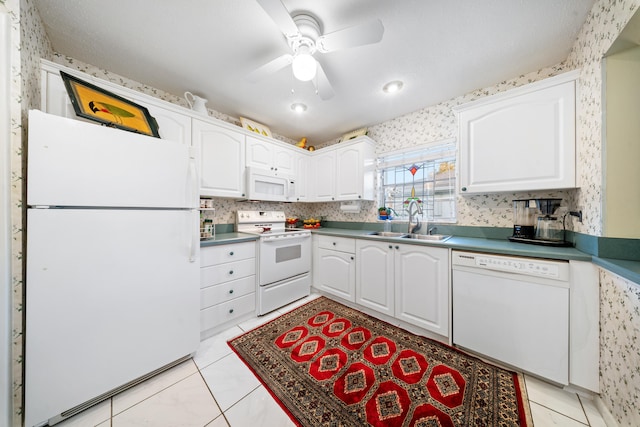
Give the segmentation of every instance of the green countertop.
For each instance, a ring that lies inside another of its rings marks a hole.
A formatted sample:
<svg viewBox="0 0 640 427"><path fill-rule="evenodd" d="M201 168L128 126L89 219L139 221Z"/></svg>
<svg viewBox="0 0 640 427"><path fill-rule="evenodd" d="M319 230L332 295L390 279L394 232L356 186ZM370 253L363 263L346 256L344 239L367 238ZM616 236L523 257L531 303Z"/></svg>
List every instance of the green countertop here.
<svg viewBox="0 0 640 427"><path fill-rule="evenodd" d="M591 255L572 247L566 248L559 248L512 242L506 239L494 239L479 237L462 237L454 236L444 241L430 241L402 238L393 238L368 235L374 230L335 228L328 228L312 229L312 234L362 239L392 241L398 243L431 246L438 246L453 249L516 256L566 260L574 260L591 262L640 286L640 261L603 258ZM205 239L200 242L201 247L244 242L257 240L259 236L250 234L234 232L218 233L215 238Z"/></svg>
<svg viewBox="0 0 640 427"><path fill-rule="evenodd" d="M219 233L213 238L202 239L200 242L200 246L203 247L242 242L258 240L259 236L251 234L234 232L229 233Z"/></svg>
<svg viewBox="0 0 640 427"><path fill-rule="evenodd" d="M469 237L458 237L454 236L444 241L430 241L402 238L393 238L367 235L372 230L352 230L337 228L312 229L312 233L320 235L328 235L340 237L350 237L374 240L382 240L408 244L445 247L457 250L463 250L479 252L552 259L590 261L593 257L572 247L560 248L512 242L506 239L493 239Z"/></svg>

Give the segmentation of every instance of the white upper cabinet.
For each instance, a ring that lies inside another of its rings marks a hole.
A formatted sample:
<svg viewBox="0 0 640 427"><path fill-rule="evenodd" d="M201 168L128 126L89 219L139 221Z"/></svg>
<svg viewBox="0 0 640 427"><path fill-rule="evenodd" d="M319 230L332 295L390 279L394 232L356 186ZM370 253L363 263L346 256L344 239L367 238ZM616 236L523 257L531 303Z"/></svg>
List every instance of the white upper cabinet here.
<svg viewBox="0 0 640 427"><path fill-rule="evenodd" d="M463 105L454 109L458 113L459 133L459 187L462 194L560 189L576 187L575 158L576 134L575 130L576 100L575 80L580 76L578 70L560 75Z"/></svg>
<svg viewBox="0 0 640 427"><path fill-rule="evenodd" d="M200 195L205 196L235 198L241 199L245 197L245 135L241 132L203 120L193 119L192 137L198 160L200 179Z"/></svg>
<svg viewBox="0 0 640 427"><path fill-rule="evenodd" d="M339 146L336 152L336 200L374 200L375 195L374 186L375 163L374 142L365 137L361 137L358 141L349 145Z"/></svg>
<svg viewBox="0 0 640 427"><path fill-rule="evenodd" d="M256 167L271 170L277 173L292 176L294 176L296 168L296 149L301 150L295 146L286 147L274 142L274 143L262 140L251 136L247 136L246 155L246 166L251 167Z"/></svg>
<svg viewBox="0 0 640 427"><path fill-rule="evenodd" d="M375 200L375 143L369 137L363 136L350 141L332 145L312 153L311 160L313 164L311 174L312 178L308 184L312 195L312 201Z"/></svg>
<svg viewBox="0 0 640 427"><path fill-rule="evenodd" d="M336 151L326 149L315 152L311 159L313 164L311 173L312 179L308 182L308 186L311 190L312 197L312 201L335 201L336 165Z"/></svg>
<svg viewBox="0 0 640 427"><path fill-rule="evenodd" d="M43 61L41 72L42 95L41 100L41 110L48 113L73 119L95 123L89 120L77 116L69 98L60 73L61 69L87 82L123 97L147 108L150 114L156 121L158 125L158 132L161 138L191 145L191 117L183 113L176 111L182 108L148 96L127 88L85 74Z"/></svg>
<svg viewBox="0 0 640 427"><path fill-rule="evenodd" d="M246 199L245 167L264 169L294 180L296 196L294 201L307 202L358 200L375 200L375 143L369 138L364 136L312 152L307 151L283 142L256 136L241 128L213 118L201 117L185 108L42 59L41 70L42 96L41 109L48 113L78 120L89 121L76 115L59 72L63 71L145 107L158 124L160 137L193 146L197 157L198 173L201 183L201 196Z"/></svg>
<svg viewBox="0 0 640 427"><path fill-rule="evenodd" d="M295 157L296 167L296 201L310 201L309 192L309 178L311 175L310 169L311 165L311 156L305 150L299 150L300 152L296 153Z"/></svg>

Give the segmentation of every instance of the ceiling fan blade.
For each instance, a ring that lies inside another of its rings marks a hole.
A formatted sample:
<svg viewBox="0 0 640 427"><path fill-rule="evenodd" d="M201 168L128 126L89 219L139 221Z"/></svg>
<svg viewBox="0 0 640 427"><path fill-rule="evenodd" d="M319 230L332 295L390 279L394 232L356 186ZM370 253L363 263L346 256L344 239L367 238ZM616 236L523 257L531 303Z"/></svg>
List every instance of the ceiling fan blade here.
<svg viewBox="0 0 640 427"><path fill-rule="evenodd" d="M258 4L261 6L287 38L296 36L300 34L297 26L294 22L288 11L280 0L257 0Z"/></svg>
<svg viewBox="0 0 640 427"><path fill-rule="evenodd" d="M316 76L313 80L313 83L318 94L322 100L328 100L334 96L334 91L331 84L328 79L320 63L316 61L317 65L317 69Z"/></svg>
<svg viewBox="0 0 640 427"><path fill-rule="evenodd" d="M384 27L380 19L366 23L350 27L320 36L316 42L316 46L320 52L324 53L347 48L376 43L381 41L384 33Z"/></svg>
<svg viewBox="0 0 640 427"><path fill-rule="evenodd" d="M285 54L280 56L256 69L247 75L247 80L251 82L256 82L269 75L274 73L287 66L291 64L293 60L293 56L290 54Z"/></svg>

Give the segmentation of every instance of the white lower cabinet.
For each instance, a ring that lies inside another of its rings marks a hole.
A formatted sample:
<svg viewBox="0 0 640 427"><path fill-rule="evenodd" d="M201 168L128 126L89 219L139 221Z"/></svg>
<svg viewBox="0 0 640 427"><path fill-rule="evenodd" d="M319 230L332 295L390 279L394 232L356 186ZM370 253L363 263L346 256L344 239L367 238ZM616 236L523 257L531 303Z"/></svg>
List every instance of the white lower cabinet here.
<svg viewBox="0 0 640 427"><path fill-rule="evenodd" d="M355 302L355 239L326 236L318 236L317 241L317 253L314 258L315 262L314 269L314 287L315 287L325 292L342 298L351 302Z"/></svg>
<svg viewBox="0 0 640 427"><path fill-rule="evenodd" d="M401 245L395 252L395 317L406 322L428 330L443 336L449 336L449 277L450 273L449 258L449 250L445 248L429 247L423 247L412 245Z"/></svg>
<svg viewBox="0 0 640 427"><path fill-rule="evenodd" d="M256 249L255 242L244 242L217 246L201 247L201 273L200 277L201 289L201 336L206 338L207 332L216 330L232 321L255 312L256 302Z"/></svg>
<svg viewBox="0 0 640 427"><path fill-rule="evenodd" d="M432 247L365 240L357 240L356 247L357 266L356 271L356 303L443 336L449 336L449 260L448 249Z"/></svg>
<svg viewBox="0 0 640 427"><path fill-rule="evenodd" d="M357 262L356 275L356 303L390 316L394 316L394 244L390 243L367 240L357 240L356 245Z"/></svg>

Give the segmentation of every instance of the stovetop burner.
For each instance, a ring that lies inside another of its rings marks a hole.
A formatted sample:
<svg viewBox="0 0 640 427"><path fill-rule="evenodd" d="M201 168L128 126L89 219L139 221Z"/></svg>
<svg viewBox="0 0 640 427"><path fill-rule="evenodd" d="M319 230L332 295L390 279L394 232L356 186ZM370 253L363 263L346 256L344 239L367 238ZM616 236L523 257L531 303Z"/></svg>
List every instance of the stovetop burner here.
<svg viewBox="0 0 640 427"><path fill-rule="evenodd" d="M286 217L284 211L237 211L236 216L236 231L241 232L260 235L265 237L282 235L281 236L287 235L290 236L311 234L308 230L292 228L286 228Z"/></svg>

